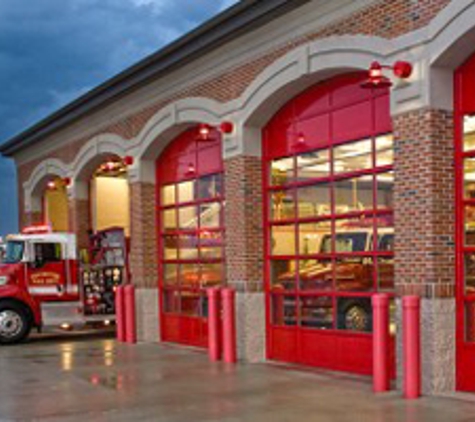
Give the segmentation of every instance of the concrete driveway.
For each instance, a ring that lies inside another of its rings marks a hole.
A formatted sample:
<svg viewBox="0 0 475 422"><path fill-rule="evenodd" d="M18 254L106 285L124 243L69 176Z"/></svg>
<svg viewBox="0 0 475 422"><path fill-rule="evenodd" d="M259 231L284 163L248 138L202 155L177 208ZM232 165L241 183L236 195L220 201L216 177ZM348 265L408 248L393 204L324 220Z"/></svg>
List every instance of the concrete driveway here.
<svg viewBox="0 0 475 422"><path fill-rule="evenodd" d="M80 338L67 336L44 338L16 347L0 347L0 421L128 421L184 421L276 421L302 422L313 421L390 422L394 421L463 422L475 420L475 403L445 398L426 398L410 402L402 400L397 392L376 397L371 391L370 379L317 371L302 371L269 364L229 366L209 363L206 354L175 347L159 345L146 345L130 346L116 343L112 338Z"/></svg>

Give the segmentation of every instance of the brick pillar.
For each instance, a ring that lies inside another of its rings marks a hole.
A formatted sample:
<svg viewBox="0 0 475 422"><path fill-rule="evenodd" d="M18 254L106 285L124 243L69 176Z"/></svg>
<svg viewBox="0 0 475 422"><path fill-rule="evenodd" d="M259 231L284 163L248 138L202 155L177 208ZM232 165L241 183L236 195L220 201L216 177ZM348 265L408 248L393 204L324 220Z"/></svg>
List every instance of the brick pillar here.
<svg viewBox="0 0 475 422"><path fill-rule="evenodd" d="M159 321L158 274L158 260L156 214L156 187L153 183L135 182L130 184L131 251L129 260L132 282L137 288L136 300L137 304L137 324L139 341L151 342L159 340Z"/></svg>
<svg viewBox="0 0 475 422"><path fill-rule="evenodd" d="M69 216L69 227L71 232L76 234L77 240L78 250L89 247L88 231L91 227L90 218L89 199L68 198Z"/></svg>
<svg viewBox="0 0 475 422"><path fill-rule="evenodd" d="M455 390L455 301L454 297L455 279L455 232L454 141L453 114L445 111L425 109L396 116L393 121L396 141L395 154L395 281L398 296L414 294L422 297L422 331L423 393L432 394ZM398 381L402 382L400 337L398 339ZM400 301L398 300L398 314L400 319Z"/></svg>
<svg viewBox="0 0 475 422"><path fill-rule="evenodd" d="M263 262L264 252L262 202L262 163L260 158L249 156L237 156L225 160L225 185L226 201L225 216L227 285L234 287L238 291L236 303L237 316L238 353L240 359L253 362L262 361L265 357L265 308Z"/></svg>

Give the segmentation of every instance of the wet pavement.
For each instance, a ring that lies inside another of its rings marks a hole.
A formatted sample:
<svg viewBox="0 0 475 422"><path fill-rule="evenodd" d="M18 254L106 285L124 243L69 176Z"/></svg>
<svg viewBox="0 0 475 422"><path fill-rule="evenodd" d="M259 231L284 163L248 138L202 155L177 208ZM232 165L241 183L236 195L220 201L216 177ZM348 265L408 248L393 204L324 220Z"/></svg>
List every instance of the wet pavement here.
<svg viewBox="0 0 475 422"><path fill-rule="evenodd" d="M223 364L210 364L205 354L171 346L147 345L130 346L117 343L111 338L49 336L20 346L0 347L0 421L165 421L169 422L214 421L326 421L341 421L390 422L395 421L466 422L475 420L475 403L445 398L425 398L415 401L403 401L398 392L376 396L372 393L369 379L318 371L306 371L268 364L227 366Z"/></svg>

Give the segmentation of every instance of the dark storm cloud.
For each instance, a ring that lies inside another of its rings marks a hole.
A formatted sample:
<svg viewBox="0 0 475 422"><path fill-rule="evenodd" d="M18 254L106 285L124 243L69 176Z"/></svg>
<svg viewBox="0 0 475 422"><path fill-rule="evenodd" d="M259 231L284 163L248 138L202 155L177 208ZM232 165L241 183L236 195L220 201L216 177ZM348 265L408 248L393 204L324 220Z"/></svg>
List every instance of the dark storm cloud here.
<svg viewBox="0 0 475 422"><path fill-rule="evenodd" d="M235 2L236 0L35 0L0 0L0 143L29 126L58 108L176 38ZM6 216L6 197L9 205L13 202L12 166L0 159L0 235L5 232L6 218L11 223L11 216Z"/></svg>

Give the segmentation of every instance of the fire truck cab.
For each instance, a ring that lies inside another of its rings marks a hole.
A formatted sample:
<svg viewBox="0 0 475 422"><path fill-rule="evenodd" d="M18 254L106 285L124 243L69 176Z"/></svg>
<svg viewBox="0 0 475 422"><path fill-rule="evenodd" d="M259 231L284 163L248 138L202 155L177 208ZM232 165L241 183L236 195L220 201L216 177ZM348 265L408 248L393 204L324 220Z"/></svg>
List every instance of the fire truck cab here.
<svg viewBox="0 0 475 422"><path fill-rule="evenodd" d="M11 344L20 342L28 336L32 328L41 329L48 326L57 326L69 327L82 326L89 323L109 323L115 319L114 295L116 286L125 280L125 250L119 230L111 237L116 240L116 244L109 247L110 251L104 251L102 245L112 245L104 241L99 246L101 259L96 263L84 262L79 263L75 235L68 233L50 233L47 227L35 227L24 230L22 234L9 236L6 242L6 251L3 261L0 265L0 344ZM116 258L114 262L106 262L104 257L110 253ZM109 239L105 233L100 239Z"/></svg>

